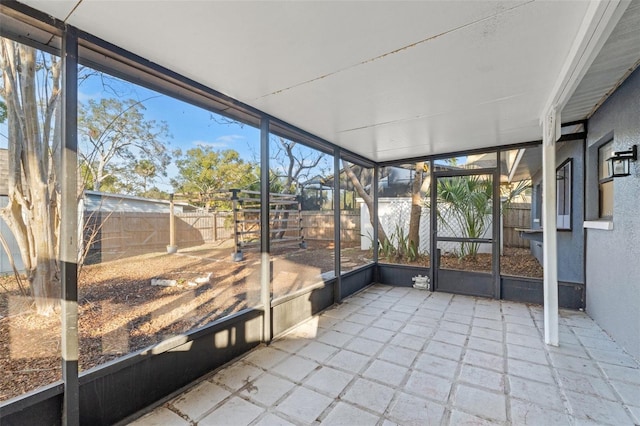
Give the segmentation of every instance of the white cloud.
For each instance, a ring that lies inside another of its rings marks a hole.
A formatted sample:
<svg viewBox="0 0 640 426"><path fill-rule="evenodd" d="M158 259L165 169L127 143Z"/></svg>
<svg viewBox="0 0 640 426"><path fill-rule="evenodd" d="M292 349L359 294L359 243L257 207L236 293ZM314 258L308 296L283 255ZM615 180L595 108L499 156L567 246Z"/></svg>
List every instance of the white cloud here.
<svg viewBox="0 0 640 426"><path fill-rule="evenodd" d="M202 147L223 148L228 146L227 143L223 142L217 142L219 141L213 142L204 141L200 140L192 141L192 145Z"/></svg>
<svg viewBox="0 0 640 426"><path fill-rule="evenodd" d="M234 134L224 135L218 137L213 141L209 141L197 140L192 142L193 145L198 146L204 146L216 148L222 148L227 147L237 141L246 139L243 135Z"/></svg>
<svg viewBox="0 0 640 426"><path fill-rule="evenodd" d="M243 140L244 136L236 134L231 134L229 135L225 135L221 136L216 139L216 142L221 143L232 143L239 140Z"/></svg>
<svg viewBox="0 0 640 426"><path fill-rule="evenodd" d="M100 94L98 93L91 94L80 91L79 90L77 95L79 102L84 103L88 101L89 100L94 99L96 100L101 98Z"/></svg>

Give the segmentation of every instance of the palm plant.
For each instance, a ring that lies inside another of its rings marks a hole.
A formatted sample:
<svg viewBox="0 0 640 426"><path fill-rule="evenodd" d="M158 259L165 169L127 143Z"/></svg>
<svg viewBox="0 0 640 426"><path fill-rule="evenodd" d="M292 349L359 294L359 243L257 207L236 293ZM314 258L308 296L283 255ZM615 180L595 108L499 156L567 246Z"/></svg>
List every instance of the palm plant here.
<svg viewBox="0 0 640 426"><path fill-rule="evenodd" d="M486 176L478 175L445 178L439 179L437 183L437 202L443 206L437 209L438 218L440 223L453 234L465 238L482 238L492 222L492 201L493 189L491 179ZM481 244L477 242L461 242L458 257L476 256Z"/></svg>

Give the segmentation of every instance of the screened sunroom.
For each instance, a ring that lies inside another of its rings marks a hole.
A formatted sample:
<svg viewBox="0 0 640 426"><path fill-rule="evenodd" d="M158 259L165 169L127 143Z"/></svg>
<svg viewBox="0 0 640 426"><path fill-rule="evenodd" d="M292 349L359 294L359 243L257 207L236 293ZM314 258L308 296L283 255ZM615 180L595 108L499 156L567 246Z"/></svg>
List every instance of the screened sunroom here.
<svg viewBox="0 0 640 426"><path fill-rule="evenodd" d="M640 142L640 3L636 1L516 2L326 2L26 1L0 4L0 244L0 424L44 424L469 424L640 423L640 263L639 169L636 150Z"/></svg>

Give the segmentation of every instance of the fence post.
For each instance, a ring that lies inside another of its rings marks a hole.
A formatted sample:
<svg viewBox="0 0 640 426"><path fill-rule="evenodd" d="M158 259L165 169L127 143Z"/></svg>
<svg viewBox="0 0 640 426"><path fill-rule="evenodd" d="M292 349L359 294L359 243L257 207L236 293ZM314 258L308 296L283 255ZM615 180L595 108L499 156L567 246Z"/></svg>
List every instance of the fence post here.
<svg viewBox="0 0 640 426"><path fill-rule="evenodd" d="M217 230L218 224L218 220L217 211L214 211L213 218L213 240L215 243L218 239Z"/></svg>
<svg viewBox="0 0 640 426"><path fill-rule="evenodd" d="M170 208L170 212L169 235L170 233L169 240L169 244L167 247L167 253L177 253L177 248L175 240L175 218L174 197L174 193L169 194Z"/></svg>

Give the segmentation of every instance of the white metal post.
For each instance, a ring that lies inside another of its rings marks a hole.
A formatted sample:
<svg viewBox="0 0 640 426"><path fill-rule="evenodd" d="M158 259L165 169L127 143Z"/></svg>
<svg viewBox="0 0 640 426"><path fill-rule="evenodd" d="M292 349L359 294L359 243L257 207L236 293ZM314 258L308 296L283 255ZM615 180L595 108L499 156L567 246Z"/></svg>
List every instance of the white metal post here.
<svg viewBox="0 0 640 426"><path fill-rule="evenodd" d="M542 220L543 231L544 305L544 319L545 343L549 345L558 346L559 342L558 323L558 296L557 263L556 184L556 161L555 144L560 134L559 128L560 118L555 109L551 109L545 117L543 123L543 146L542 150L543 174L543 201Z"/></svg>
<svg viewBox="0 0 640 426"><path fill-rule="evenodd" d="M264 312L263 335L263 342L270 343L272 339L272 321L271 298L271 274L269 214L270 189L269 172L269 138L270 122L269 118L262 116L260 124L261 166L260 175L260 197L261 201L260 210L260 236L261 258L261 272L260 276L261 284L261 300Z"/></svg>
<svg viewBox="0 0 640 426"><path fill-rule="evenodd" d="M558 299L557 268L556 218L556 186L555 143L560 136L560 113L573 94L631 1L627 0L609 0L605 1L591 0L579 30L576 36L541 116L543 124L543 204L544 301L545 342L550 345L558 345Z"/></svg>

